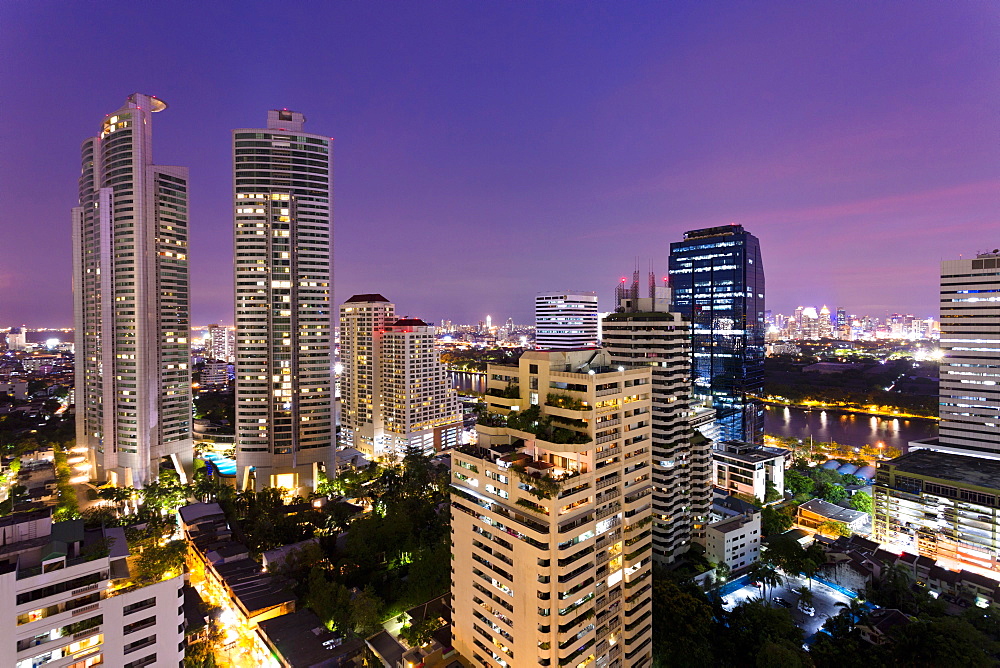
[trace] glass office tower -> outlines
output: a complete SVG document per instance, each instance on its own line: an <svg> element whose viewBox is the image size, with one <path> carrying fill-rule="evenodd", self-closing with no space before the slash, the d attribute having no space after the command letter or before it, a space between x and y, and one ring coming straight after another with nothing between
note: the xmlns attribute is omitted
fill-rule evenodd
<svg viewBox="0 0 1000 668"><path fill-rule="evenodd" d="M759 241L739 224L688 231L683 241L672 243L669 262L669 273L673 302L671 310L680 313L692 322L692 367L693 399L705 401L714 408L722 439L763 443L763 406L760 400L763 390L765 283Z"/></svg>

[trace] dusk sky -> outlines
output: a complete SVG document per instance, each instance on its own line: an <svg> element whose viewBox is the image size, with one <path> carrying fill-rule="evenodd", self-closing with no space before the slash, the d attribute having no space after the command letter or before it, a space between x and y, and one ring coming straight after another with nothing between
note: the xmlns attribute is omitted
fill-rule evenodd
<svg viewBox="0 0 1000 668"><path fill-rule="evenodd" d="M335 137L335 302L363 292L381 292L397 304L397 312L431 320L531 322L533 298L539 290L597 290L603 310L611 310L614 284L637 263L665 275L669 245L690 229L738 222L761 239L769 310L787 313L799 305L843 305L851 313L937 315L938 262L1000 247L1000 2L815 2L50 2L34 0L0 4L0 327L72 325L70 209L76 204L81 142L134 91L157 95L171 107L154 118L155 160L190 167L192 323L233 322L231 128L264 126L267 109L287 107L307 114L306 130Z"/></svg>

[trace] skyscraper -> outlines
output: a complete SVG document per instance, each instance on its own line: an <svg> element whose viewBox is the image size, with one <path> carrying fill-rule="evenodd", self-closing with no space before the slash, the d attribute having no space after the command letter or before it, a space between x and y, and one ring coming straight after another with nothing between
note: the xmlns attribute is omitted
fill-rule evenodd
<svg viewBox="0 0 1000 668"><path fill-rule="evenodd" d="M458 444L462 425L462 418L456 394L434 348L435 328L416 318L396 318L394 305L380 294L354 295L340 307L341 357L343 368L341 378L342 440L368 456L398 459L411 452L429 453Z"/></svg>
<svg viewBox="0 0 1000 668"><path fill-rule="evenodd" d="M168 456L183 479L190 470L192 457L191 423L192 407L189 359L188 168L155 165L152 154L152 115L168 106L153 96L136 93L129 96L123 107L103 119L99 134L83 142L78 206L73 209L74 318L76 333L75 380L77 444L87 447L92 477L119 485L143 487L158 475L160 461Z"/></svg>
<svg viewBox="0 0 1000 668"><path fill-rule="evenodd" d="M650 444L650 368L619 369L605 350L524 352L516 366L490 365L487 371L489 415L477 425L478 445L452 451L452 586L454 647L475 666L647 666L651 664L652 597Z"/></svg>
<svg viewBox="0 0 1000 668"><path fill-rule="evenodd" d="M233 130L236 306L236 444L237 476L242 486L269 487L280 487L295 491L314 487L318 469L331 459L334 433L333 412L331 310L332 214L332 143L329 137L303 132L304 114L285 110L268 111L267 128Z"/></svg>
<svg viewBox="0 0 1000 668"><path fill-rule="evenodd" d="M693 430L690 412L690 327L679 314L669 312L670 300L669 287L657 286L651 273L649 283L650 297L639 297L638 272L630 286L620 285L617 292L620 298L617 312L608 315L602 320L603 347L612 357L614 364L629 367L650 367L652 375L651 396L653 503L653 558L659 562L669 563L689 549L692 537L708 515L712 500L712 464L711 441Z"/></svg>
<svg viewBox="0 0 1000 668"><path fill-rule="evenodd" d="M542 293L535 297L536 348L546 350L563 350L592 347L596 347L598 338L598 312L597 295L593 292L570 291Z"/></svg>
<svg viewBox="0 0 1000 668"><path fill-rule="evenodd" d="M707 402L715 409L722 439L763 443L763 406L759 398L763 391L765 283L759 241L739 224L689 231L682 242L671 243L669 272L673 303L672 310L679 312L692 323L692 378L694 395Z"/></svg>
<svg viewBox="0 0 1000 668"><path fill-rule="evenodd" d="M208 326L207 339L204 352L206 358L220 361L231 362L235 361L235 333L234 329L220 325L213 324Z"/></svg>
<svg viewBox="0 0 1000 668"><path fill-rule="evenodd" d="M940 369L939 402L939 438L910 444L919 447L926 447L945 452L1000 459L1000 330L1000 250L977 255L975 259L945 260L941 264L940 307L940 347L943 353Z"/></svg>

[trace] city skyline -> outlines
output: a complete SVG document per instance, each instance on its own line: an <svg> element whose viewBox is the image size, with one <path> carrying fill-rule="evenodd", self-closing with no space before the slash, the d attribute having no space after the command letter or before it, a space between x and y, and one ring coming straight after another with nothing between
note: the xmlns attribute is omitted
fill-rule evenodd
<svg viewBox="0 0 1000 668"><path fill-rule="evenodd" d="M936 276L923 268L995 244L987 238L996 221L1000 168L986 135L994 123L987 101L998 88L994 34L1000 15L986 5L842 7L730 6L727 12L681 3L608 8L585 6L571 12L552 4L511 10L459 4L396 8L388 21L379 7L314 5L292 46L268 43L266 14L248 9L243 38L259 44L264 70L208 38L226 20L223 8L201 8L197 27L174 5L116 12L79 5L5 6L0 56L13 65L0 75L9 108L33 109L34 121L0 128L0 194L7 202L7 252L0 275L0 323L70 324L70 242L64 212L72 203L76 145L112 101L139 89L170 101L172 121L157 146L157 162L191 166L192 322L232 321L229 133L264 108L307 109L312 123L339 138L336 299L372 290L393 294L429 319L478 320L474 312L501 314L529 323L533 297L541 288L594 290L613 307L608 280L642 248L662 273L670 244L688 229L738 222L756 233L769 256L771 310L787 313L827 285L828 303L859 312L897 311L928 315L936 301ZM110 42L126 40L142 52L124 61L102 58L103 47L84 38L98 27ZM518 251L484 273L476 245L509 249L519 238ZM419 284L411 279L415 256L431 268ZM293 68L279 88L261 82ZM323 53L313 48L322 30ZM558 238L560 254L548 252Z"/></svg>

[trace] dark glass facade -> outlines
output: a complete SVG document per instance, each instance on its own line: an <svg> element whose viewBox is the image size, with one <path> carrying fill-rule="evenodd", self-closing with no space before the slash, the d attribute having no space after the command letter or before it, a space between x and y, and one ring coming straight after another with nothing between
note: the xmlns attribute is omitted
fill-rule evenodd
<svg viewBox="0 0 1000 668"><path fill-rule="evenodd" d="M765 283L759 240L737 224L687 232L683 241L670 244L669 275L674 310L692 322L692 378L694 399L705 399L716 411L716 420L721 430L721 439L763 443L763 405L760 400L763 390Z"/></svg>

